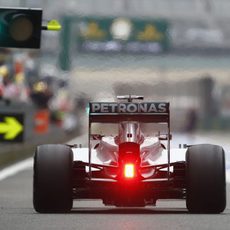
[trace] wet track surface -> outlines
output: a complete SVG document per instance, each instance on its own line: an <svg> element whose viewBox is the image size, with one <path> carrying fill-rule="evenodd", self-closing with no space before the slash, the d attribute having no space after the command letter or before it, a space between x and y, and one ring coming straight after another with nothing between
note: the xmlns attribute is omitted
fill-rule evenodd
<svg viewBox="0 0 230 230"><path fill-rule="evenodd" d="M67 229L123 229L127 230L138 229L171 229L175 230L180 229L221 229L225 230L229 229L230 215L230 208L228 203L225 212L221 214L188 214L184 201L158 201L156 207L138 208L125 208L105 207L101 201L75 201L73 211L68 214L39 214L34 211L32 203L32 181L33 173L31 169L19 173L0 182L0 229L7 230L16 230ZM230 187L228 184L227 189L227 197L229 200L230 192Z"/></svg>

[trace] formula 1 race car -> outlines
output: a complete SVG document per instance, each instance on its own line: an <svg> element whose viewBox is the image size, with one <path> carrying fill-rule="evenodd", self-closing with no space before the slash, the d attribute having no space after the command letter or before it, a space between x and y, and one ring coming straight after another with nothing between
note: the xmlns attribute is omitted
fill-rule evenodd
<svg viewBox="0 0 230 230"><path fill-rule="evenodd" d="M102 103L93 102L89 104L89 115L88 148L81 148L76 145L51 144L38 146L35 152L34 162L33 200L35 211L42 213L65 212L71 211L74 199L101 199L105 205L113 205L119 207L143 207L147 205L155 205L158 199L185 199L188 211L194 213L219 213L224 211L226 204L225 159L224 149L218 145L205 144L186 146L176 149L170 149L171 134L170 129L170 113L169 102L132 102L136 100L143 100L142 96L129 96L118 96L120 102Z"/></svg>

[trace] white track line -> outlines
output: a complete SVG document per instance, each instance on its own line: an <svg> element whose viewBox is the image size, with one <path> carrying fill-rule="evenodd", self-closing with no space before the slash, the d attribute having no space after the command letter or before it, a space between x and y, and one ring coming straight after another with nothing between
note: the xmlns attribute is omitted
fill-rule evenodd
<svg viewBox="0 0 230 230"><path fill-rule="evenodd" d="M226 179L227 183L230 183L230 171L228 171L230 170L226 171Z"/></svg>
<svg viewBox="0 0 230 230"><path fill-rule="evenodd" d="M226 161L226 180L229 184L230 182L230 161Z"/></svg>
<svg viewBox="0 0 230 230"><path fill-rule="evenodd" d="M24 160L12 165L1 170L0 171L0 181L1 181L20 172L33 167L33 158L29 158L25 160ZM82 143L83 140L87 140L87 136L86 135L82 135L81 137L75 138L71 141L68 142L71 143L69 142L77 143Z"/></svg>
<svg viewBox="0 0 230 230"><path fill-rule="evenodd" d="M20 172L25 170L28 169L32 168L33 164L33 158L28 158L28 159L21 161L18 163L12 165L3 169L4 170L0 170L0 181L1 181Z"/></svg>

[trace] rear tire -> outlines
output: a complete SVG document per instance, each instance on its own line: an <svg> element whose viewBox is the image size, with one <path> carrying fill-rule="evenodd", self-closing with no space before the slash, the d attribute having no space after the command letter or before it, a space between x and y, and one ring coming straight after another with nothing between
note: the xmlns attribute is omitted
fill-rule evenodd
<svg viewBox="0 0 230 230"><path fill-rule="evenodd" d="M196 145L189 147L186 153L186 179L187 187L186 204L189 212L196 213L219 213L223 212L226 206L226 192L225 169L225 156L223 148L216 145L204 144L202 145Z"/></svg>
<svg viewBox="0 0 230 230"><path fill-rule="evenodd" d="M48 144L50 145L44 145L38 146L35 152L34 161L34 170L33 193L33 200L34 208L37 212L44 213L69 212L72 208L73 199L72 196L72 184L73 154L71 148L67 146L58 144L56 145Z"/></svg>

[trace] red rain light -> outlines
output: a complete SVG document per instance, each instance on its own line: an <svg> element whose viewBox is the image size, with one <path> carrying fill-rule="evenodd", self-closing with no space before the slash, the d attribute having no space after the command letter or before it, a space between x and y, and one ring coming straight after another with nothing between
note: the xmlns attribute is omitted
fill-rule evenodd
<svg viewBox="0 0 230 230"><path fill-rule="evenodd" d="M124 169L124 174L125 178L134 178L135 174L135 171L134 164L125 164Z"/></svg>

